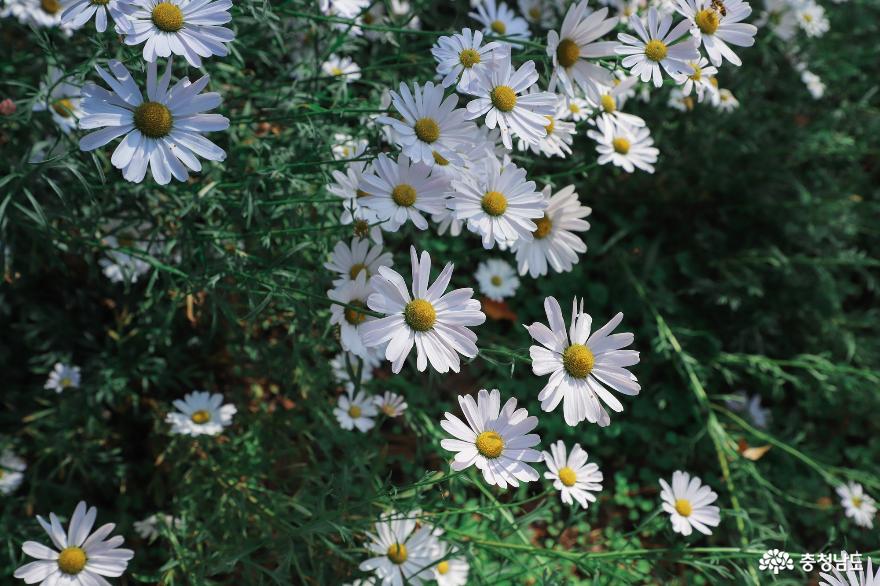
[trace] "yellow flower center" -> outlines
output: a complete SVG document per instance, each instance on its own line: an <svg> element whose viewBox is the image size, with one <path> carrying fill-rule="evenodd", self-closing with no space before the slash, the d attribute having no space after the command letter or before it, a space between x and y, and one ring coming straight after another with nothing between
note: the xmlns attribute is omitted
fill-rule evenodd
<svg viewBox="0 0 880 586"><path fill-rule="evenodd" d="M437 564L437 571L440 575L444 575L448 573L449 569L449 562L444 560Z"/></svg>
<svg viewBox="0 0 880 586"><path fill-rule="evenodd" d="M675 510L681 515L685 517L689 517L692 513L693 509L691 504L689 500L685 499L677 499L675 503Z"/></svg>
<svg viewBox="0 0 880 586"><path fill-rule="evenodd" d="M563 353L563 365L568 374L575 378L582 379L588 377L594 366L595 358L591 350L585 345L576 343L569 346Z"/></svg>
<svg viewBox="0 0 880 586"><path fill-rule="evenodd" d="M481 201L481 205L484 212L491 216L497 217L503 214L507 208L507 199L501 192L495 191L487 191L484 195Z"/></svg>
<svg viewBox="0 0 880 586"><path fill-rule="evenodd" d="M79 547L67 547L60 552L57 561L58 567L64 574L73 575L77 574L83 570L86 564L87 558L84 550Z"/></svg>
<svg viewBox="0 0 880 586"><path fill-rule="evenodd" d="M695 104L693 98L689 96L685 96L687 97L682 98L682 102L685 107L687 111L693 110Z"/></svg>
<svg viewBox="0 0 880 586"><path fill-rule="evenodd" d="M804 13L803 16L803 20L808 23L812 22L813 18L813 15L810 13Z"/></svg>
<svg viewBox="0 0 880 586"><path fill-rule="evenodd" d="M93 5L103 6L108 4L110 0L90 0L90 3Z"/></svg>
<svg viewBox="0 0 880 586"><path fill-rule="evenodd" d="M497 275L493 275L490 279L491 284L497 287L501 285L503 281L501 277Z"/></svg>
<svg viewBox="0 0 880 586"><path fill-rule="evenodd" d="M1 467L0 470L0 479L4 478L5 472Z"/></svg>
<svg viewBox="0 0 880 586"><path fill-rule="evenodd" d="M496 109L503 112L510 112L516 106L517 98L515 91L511 87L502 85L493 88L490 93L491 102Z"/></svg>
<svg viewBox="0 0 880 586"><path fill-rule="evenodd" d="M399 565L403 564L407 559L407 552L405 544L392 544L387 551L387 556L394 564Z"/></svg>
<svg viewBox="0 0 880 586"><path fill-rule="evenodd" d="M616 103L613 97L609 94L603 94L600 101L603 109L606 113L613 113L616 109Z"/></svg>
<svg viewBox="0 0 880 586"><path fill-rule="evenodd" d="M709 81L712 86L717 89L718 87L718 82L716 78L715 77L711 77Z"/></svg>
<svg viewBox="0 0 880 586"><path fill-rule="evenodd" d="M651 61L660 62L667 56L668 48L661 40L653 39L646 44L645 49L645 54Z"/></svg>
<svg viewBox="0 0 880 586"><path fill-rule="evenodd" d="M361 408L360 407L355 405L351 405L348 410L348 414L351 418L356 419L360 417L362 412Z"/></svg>
<svg viewBox="0 0 880 586"><path fill-rule="evenodd" d="M340 76L344 74L343 70L341 69L337 66L333 66L331 69L331 74L335 76Z"/></svg>
<svg viewBox="0 0 880 586"><path fill-rule="evenodd" d="M459 55L459 60L461 64L464 68L471 68L475 65L481 63L481 58L480 54L477 50L468 48L461 51Z"/></svg>
<svg viewBox="0 0 880 586"><path fill-rule="evenodd" d="M72 116L74 107L71 100L66 98L63 98L56 101L52 106L55 113L64 118L68 118Z"/></svg>
<svg viewBox="0 0 880 586"><path fill-rule="evenodd" d="M577 478L575 472L571 468L566 466L558 470L558 476L560 480L565 486L569 487L573 486L576 482Z"/></svg>
<svg viewBox="0 0 880 586"><path fill-rule="evenodd" d="M392 199L398 206L405 207L411 207L416 201L416 192L415 188L408 184L398 184L392 191Z"/></svg>
<svg viewBox="0 0 880 586"><path fill-rule="evenodd" d="M502 454L504 447L504 442L500 434L494 431L484 431L477 436L475 443L478 452L485 457L493 459L498 457Z"/></svg>
<svg viewBox="0 0 880 586"><path fill-rule="evenodd" d="M366 197L370 195L370 194L365 191L361 189L357 189L356 192L356 196L357 198Z"/></svg>
<svg viewBox="0 0 880 586"><path fill-rule="evenodd" d="M548 136L552 134L554 132L555 126L555 121L553 117L551 116L546 116L544 117L548 119L549 124L545 126L546 131Z"/></svg>
<svg viewBox="0 0 880 586"><path fill-rule="evenodd" d="M362 219L354 220L353 231L354 235L360 238L366 238L369 234L370 230L370 226L368 221Z"/></svg>
<svg viewBox="0 0 880 586"><path fill-rule="evenodd" d="M576 114L581 112L581 109L577 103L573 102L572 101L569 105L569 109L572 113Z"/></svg>
<svg viewBox="0 0 880 586"><path fill-rule="evenodd" d="M147 101L143 103L134 110L134 125L146 136L152 138L160 138L166 136L171 131L173 120L170 110L164 105L160 103Z"/></svg>
<svg viewBox="0 0 880 586"><path fill-rule="evenodd" d="M504 35L506 32L506 27L505 23L499 20L494 20L490 26L491 30L500 35Z"/></svg>
<svg viewBox="0 0 880 586"><path fill-rule="evenodd" d="M205 410L198 410L193 412L191 416L191 421L199 425L207 423L211 420L211 416L209 412Z"/></svg>
<svg viewBox="0 0 880 586"><path fill-rule="evenodd" d="M59 0L41 0L40 4L43 11L48 14L53 15L57 13L60 9L61 5Z"/></svg>
<svg viewBox="0 0 880 586"><path fill-rule="evenodd" d="M625 155L629 152L631 145L630 141L627 138L619 137L612 140L612 145L614 149L617 153Z"/></svg>
<svg viewBox="0 0 880 586"><path fill-rule="evenodd" d="M152 20L156 27L165 32L175 32L181 29L184 23L182 10L176 5L166 1L156 5L152 12Z"/></svg>
<svg viewBox="0 0 880 586"><path fill-rule="evenodd" d="M854 508L860 508L863 502L862 498L853 496L851 500L852 500L852 504Z"/></svg>
<svg viewBox="0 0 880 586"><path fill-rule="evenodd" d="M73 386L73 382L71 378L67 377L63 377L59 382L60 386L64 389L68 388Z"/></svg>
<svg viewBox="0 0 880 586"><path fill-rule="evenodd" d="M703 34L711 35L715 33L719 26L720 22L720 17L717 11L710 9L701 9L695 16L695 21L698 27Z"/></svg>
<svg viewBox="0 0 880 586"><path fill-rule="evenodd" d="M528 13L530 17L533 21L536 21L540 19L541 15L541 11L539 7L536 6L532 6L528 11Z"/></svg>
<svg viewBox="0 0 880 586"><path fill-rule="evenodd" d="M349 275L352 280L355 280L361 271L366 271L366 276L369 277L370 273L366 265L362 263L357 263L351 266L349 271Z"/></svg>
<svg viewBox="0 0 880 586"><path fill-rule="evenodd" d="M699 82L702 76L702 70L697 62L690 62L689 65L693 68L693 73L689 77L691 80Z"/></svg>
<svg viewBox="0 0 880 586"><path fill-rule="evenodd" d="M396 414L397 414L395 409L392 405L386 404L381 407L381 409L387 416L392 417L396 416Z"/></svg>
<svg viewBox="0 0 880 586"><path fill-rule="evenodd" d="M569 39L564 39L558 44L556 52L557 58L560 65L565 68L570 68L577 62L580 56L580 49L577 43Z"/></svg>
<svg viewBox="0 0 880 586"><path fill-rule="evenodd" d="M535 231L532 232L534 239L542 239L548 236L552 228L552 222L549 217L545 214L543 217L535 220L534 221L537 227Z"/></svg>
<svg viewBox="0 0 880 586"><path fill-rule="evenodd" d="M347 322L352 325L357 325L365 321L367 315L355 309L349 307L345 308L344 315ZM349 305L364 309L365 305L360 301L355 300L349 302Z"/></svg>
<svg viewBox="0 0 880 586"><path fill-rule="evenodd" d="M436 311L431 303L423 299L414 299L405 306L404 311L404 318L407 325L414 330L420 332L424 332L432 329L436 321Z"/></svg>
<svg viewBox="0 0 880 586"><path fill-rule="evenodd" d="M430 118L425 117L418 120L414 127L415 133L418 139L427 143L433 143L440 137L440 128L436 121Z"/></svg>
<svg viewBox="0 0 880 586"><path fill-rule="evenodd" d="M434 159L436 164L443 166L447 166L450 162L445 158L435 151L432 151L432 155Z"/></svg>
<svg viewBox="0 0 880 586"><path fill-rule="evenodd" d="M373 14L369 12L365 13L362 18L363 23L367 24L368 25L372 24L374 22L375 18Z"/></svg>

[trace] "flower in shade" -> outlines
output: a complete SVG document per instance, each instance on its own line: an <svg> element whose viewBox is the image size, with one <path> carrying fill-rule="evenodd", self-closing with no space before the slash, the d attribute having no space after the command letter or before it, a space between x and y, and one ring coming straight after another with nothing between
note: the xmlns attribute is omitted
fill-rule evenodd
<svg viewBox="0 0 880 586"><path fill-rule="evenodd" d="M770 410L761 406L761 396L757 394L750 396L743 390L739 390L729 399L725 400L725 405L733 411L747 413L753 424L760 429L766 429L770 416Z"/></svg>
<svg viewBox="0 0 880 586"><path fill-rule="evenodd" d="M873 528L873 521L877 513L877 508L875 500L866 494L861 484L853 482L838 486L836 490L841 499L841 503L845 510L845 515L850 518L859 526L867 528Z"/></svg>
<svg viewBox="0 0 880 586"><path fill-rule="evenodd" d="M471 141L474 123L464 121L465 109L457 108L458 98L454 93L444 99L443 87L428 82L423 86L413 82L412 92L404 82L399 85L400 93L390 91L392 104L401 117L381 116L376 121L391 126L394 130L394 136L403 153L414 162L420 162L433 166L435 162L445 160L457 163L462 162L458 151L467 147Z"/></svg>
<svg viewBox="0 0 880 586"><path fill-rule="evenodd" d="M509 485L516 487L522 482L538 481L540 474L529 464L543 460L543 454L533 448L540 442L540 436L530 433L537 425L538 417L529 416L525 408L517 408L517 399L511 398L501 407L500 392L496 389L489 391L482 389L478 393L476 402L471 395L459 396L458 400L466 421L446 411L440 426L455 439L442 439L441 446L446 450L456 452L452 465L454 471L463 470L473 465L482 472L485 482L505 488Z"/></svg>
<svg viewBox="0 0 880 586"><path fill-rule="evenodd" d="M361 205L374 210L388 231L396 231L409 220L420 230L425 230L429 226L424 214L431 215L441 213L446 207L446 195L449 185L449 180L444 174L431 174L431 166L422 163L413 162L404 154L400 154L396 162L382 152L375 161L371 171L363 176L361 180L362 190L369 195L362 198Z"/></svg>
<svg viewBox="0 0 880 586"><path fill-rule="evenodd" d="M187 168L198 173L203 168L196 155L211 161L223 161L227 155L222 149L202 136L203 132L226 130L230 121L221 115L205 113L221 105L220 95L215 92L201 93L211 79L206 75L192 83L185 77L169 88L172 68L169 58L164 74L157 79L157 62L147 63L147 97L146 101L126 67L114 59L109 64L111 75L98 65L95 69L112 90L106 90L90 82L83 88L81 129L101 129L84 136L79 142L81 150L92 151L121 136L122 140L113 152L110 163L122 170L124 179L137 183L142 181L149 165L153 178L161 185L169 184L172 176L182 182L188 178Z"/></svg>
<svg viewBox="0 0 880 586"><path fill-rule="evenodd" d="M739 107L740 103L730 90L726 88L720 88L717 93L713 98L712 104L719 110L723 112L731 112Z"/></svg>
<svg viewBox="0 0 880 586"><path fill-rule="evenodd" d="M748 47L753 45L757 27L751 24L740 22L751 14L752 10L749 3L742 0L723 0L723 9L718 8L718 0L677 0L678 10L691 24L691 32L704 47L713 65L718 66L725 60L736 66L742 65L740 59L729 45Z"/></svg>
<svg viewBox="0 0 880 586"><path fill-rule="evenodd" d="M711 528L720 525L720 508L710 504L717 500L718 496L708 485L703 485L698 477L691 477L687 472L675 471L673 475L671 487L664 479L660 479L662 506L663 510L670 515L674 532L687 536L691 534L694 529L706 535L711 535Z"/></svg>
<svg viewBox="0 0 880 586"><path fill-rule="evenodd" d="M176 400L172 403L179 411L167 413L166 423L171 424L171 433L191 436L208 435L212 436L220 434L226 426L231 425L233 416L237 411L236 407L231 404L222 405L223 395L219 393L211 393L204 391L195 391L185 395L183 400Z"/></svg>
<svg viewBox="0 0 880 586"><path fill-rule="evenodd" d="M607 69L587 60L614 55L618 43L611 41L597 41L615 27L618 21L616 18L606 18L609 9L605 6L594 12L588 12L587 0L570 5L558 34L554 29L547 34L547 55L551 58L554 68L550 83L551 90L557 83L561 83L563 90L567 96L574 96L575 84L586 91L596 84L609 85L612 79L611 73Z"/></svg>
<svg viewBox="0 0 880 586"><path fill-rule="evenodd" d="M79 366L65 364L60 362L55 364L44 386L48 390L53 390L58 394L69 388L79 388L81 381L81 370Z"/></svg>
<svg viewBox="0 0 880 586"><path fill-rule="evenodd" d="M477 355L476 335L468 328L482 324L486 318L479 301L472 299L472 288L457 289L444 294L452 278L453 264L447 263L434 284L429 286L431 261L428 251L423 251L420 260L414 245L411 249L412 285L412 297L402 276L390 268L382 267L372 281L375 292L368 299L368 308L388 316L361 325L362 338L366 346L376 346L386 343L385 358L392 362L392 372L399 373L412 348L416 346L418 371L424 371L429 363L437 372L460 371L460 355L472 358Z"/></svg>
<svg viewBox="0 0 880 586"><path fill-rule="evenodd" d="M360 67L349 57L343 57L333 54L322 64L322 69L324 73L330 76L341 78L343 82L348 83L358 80L361 76Z"/></svg>
<svg viewBox="0 0 880 586"><path fill-rule="evenodd" d="M598 163L603 164L610 162L615 166L623 168L626 172L631 173L637 168L650 173L654 172L653 164L657 161L659 150L653 146L653 140L650 136L650 130L646 127L636 127L618 120L603 116L596 119L596 130L587 131L587 136L596 141L596 149L599 154Z"/></svg>
<svg viewBox="0 0 880 586"><path fill-rule="evenodd" d="M68 133L77 127L78 121L83 113L80 106L81 100L81 88L69 82L60 69L50 65L48 72L48 81L41 84L40 97L33 105L33 111L42 111L49 110L55 122L63 132Z"/></svg>
<svg viewBox="0 0 880 586"><path fill-rule="evenodd" d="M361 339L360 329L363 324L375 318L362 311L366 306L367 299L372 292L372 288L367 281L367 274L361 270L356 276L354 280L343 284L338 287L327 292L328 297L335 302L331 307L330 323L340 327L340 339L343 349L360 356L366 356L368 352Z"/></svg>
<svg viewBox="0 0 880 586"><path fill-rule="evenodd" d="M117 32L122 33L131 32L131 22L129 18L135 7L127 0L62 0L64 7L61 17L61 23L76 29L81 27L94 17L96 31L101 32L106 31L109 16L115 23Z"/></svg>
<svg viewBox="0 0 880 586"><path fill-rule="evenodd" d="M158 57L183 56L192 67L201 67L202 59L214 55L224 57L229 53L226 44L235 40L233 31L221 25L231 22L230 10L232 6L232 0L130 0L133 10L129 18L130 23L124 41L129 47L144 44L142 54L145 61L154 62Z"/></svg>
<svg viewBox="0 0 880 586"><path fill-rule="evenodd" d="M0 453L0 494L10 494L18 488L24 479L24 472L27 466L24 460L7 448Z"/></svg>
<svg viewBox="0 0 880 586"><path fill-rule="evenodd" d="M61 19L63 6L61 0L6 0L0 9L0 17L14 16L22 25L32 25L36 27L46 27L51 28L60 27L66 36L71 36L75 28L70 24L64 24Z"/></svg>
<svg viewBox="0 0 880 586"><path fill-rule="evenodd" d="M596 501L596 496L592 493L601 491L602 487L603 475L596 463L587 463L588 455L576 442L569 455L562 440L558 440L555 444L551 445L550 451L543 451L544 461L549 470L543 474L545 478L553 481L554 488L559 491L561 499L565 504L574 505L575 501L586 509L590 503Z"/></svg>
<svg viewBox="0 0 880 586"><path fill-rule="evenodd" d="M382 516L375 526L375 533L368 535L367 549L376 556L366 560L358 566L361 571L374 572L382 586L400 586L404 584L418 586L432 577L431 567L436 546L436 539L433 534L433 528L426 523L418 527L416 519L420 511L413 511L408 515L392 512Z"/></svg>
<svg viewBox="0 0 880 586"><path fill-rule="evenodd" d="M474 276L480 286L480 290L485 296L494 301L502 301L506 298L514 295L519 286L519 280L513 267L507 262L496 259L489 259L480 263Z"/></svg>
<svg viewBox="0 0 880 586"><path fill-rule="evenodd" d="M390 252L384 252L380 244L372 245L368 239L352 238L350 246L344 241L340 241L335 245L330 261L324 264L325 268L337 274L337 278L333 282L334 287L339 287L345 284L353 282L361 272L365 272L368 282L375 275L382 266L390 267L392 263L392 256Z"/></svg>
<svg viewBox="0 0 880 586"><path fill-rule="evenodd" d="M366 357L361 357L349 352L342 352L329 361L334 379L344 385L346 391L350 393L354 391L356 386L352 376L358 380L358 386L372 379L374 369L380 365L382 358L382 353L378 352L376 348L371 348Z"/></svg>
<svg viewBox="0 0 880 586"><path fill-rule="evenodd" d="M372 398L366 395L362 390L356 394L347 392L339 397L337 405L333 412L339 424L343 429L351 431L356 428L359 432L365 432L371 429L375 426L375 418L378 413L377 408Z"/></svg>
<svg viewBox="0 0 880 586"><path fill-rule="evenodd" d="M578 255L587 251L587 246L576 232L586 232L591 226L584 218L592 212L591 208L581 205L573 185L568 185L552 196L550 186L545 187L542 194L548 202L543 217L534 220L537 229L532 232L532 239L519 241L513 245L520 275L529 274L533 279L548 273L548 264L555 272L569 272L579 259Z"/></svg>
<svg viewBox="0 0 880 586"><path fill-rule="evenodd" d="M810 37L819 37L825 34L830 28L830 24L825 12L825 8L811 0L805 0L804 2L798 3L795 12L795 17L799 26Z"/></svg>
<svg viewBox="0 0 880 586"><path fill-rule="evenodd" d="M182 519L174 519L170 514L165 514L155 513L144 519L133 523L133 527L135 531L141 538L151 542L156 540L161 534L161 529L179 529L182 525Z"/></svg>
<svg viewBox="0 0 880 586"><path fill-rule="evenodd" d="M663 83L661 68L671 76L689 69L685 63L689 60L697 60L699 56L695 39L688 35L686 39L679 40L688 33L691 23L685 19L672 28L672 16L666 15L661 19L655 8L651 7L648 13L648 25L646 29L638 15L630 16L630 24L637 34L638 38L626 33L618 33L618 39L623 43L616 48L617 54L623 55L622 66L630 70L631 74L640 77L643 83L653 79L655 87L661 87Z"/></svg>
<svg viewBox="0 0 880 586"><path fill-rule="evenodd" d="M395 418L401 416L407 408L407 404L402 396L392 392L387 391L382 395L374 398L374 403L382 413L389 417Z"/></svg>
<svg viewBox="0 0 880 586"><path fill-rule="evenodd" d="M476 11L468 14L482 24L484 34L504 37L508 39L521 39L525 40L531 37L528 23L524 18L517 16L515 12L503 2L496 2L496 0L485 0L476 5Z"/></svg>
<svg viewBox="0 0 880 586"><path fill-rule="evenodd" d="M381 226L378 216L375 211L361 205L361 199L367 195L360 187L360 182L365 169L365 163L357 160L346 165L344 172L337 170L332 171L333 182L327 186L327 191L343 199L344 209L339 221L344 225L354 225L354 232L358 237L363 238L369 237L374 243L382 245L383 241Z"/></svg>
<svg viewBox="0 0 880 586"><path fill-rule="evenodd" d="M641 390L635 376L625 368L639 363L639 353L633 350L622 350L633 342L634 336L630 333L610 334L624 318L620 312L604 326L591 333L592 317L583 311L583 301L573 300L571 326L567 330L560 307L555 297L546 297L544 304L549 326L539 322L526 327L529 333L538 344L530 347L533 371L536 376L550 375L548 382L538 395L543 411L551 412L562 402L565 422L572 427L584 420L604 426L610 424L610 419L601 402L617 412L623 411L623 405L605 386L625 395L637 395Z"/></svg>
<svg viewBox="0 0 880 586"><path fill-rule="evenodd" d="M432 54L437 62L437 72L442 78L442 87L448 87L456 83L458 91L465 91L476 79L478 73L492 67L495 59L507 54L507 50L502 50L502 45L496 42L483 43L483 34L479 31L473 31L466 27L459 33L449 36L441 36L431 50Z"/></svg>
<svg viewBox="0 0 880 586"><path fill-rule="evenodd" d="M37 520L49 536L54 549L32 541L25 542L22 546L22 552L38 560L17 569L13 575L29 584L39 583L44 586L107 585L105 577L120 577L135 554L132 550L120 548L125 539L120 536L108 537L116 526L112 523L105 524L92 532L97 514L96 507L87 508L86 502L80 502L74 512L66 533L55 513L50 513L50 519L48 523L38 515Z"/></svg>

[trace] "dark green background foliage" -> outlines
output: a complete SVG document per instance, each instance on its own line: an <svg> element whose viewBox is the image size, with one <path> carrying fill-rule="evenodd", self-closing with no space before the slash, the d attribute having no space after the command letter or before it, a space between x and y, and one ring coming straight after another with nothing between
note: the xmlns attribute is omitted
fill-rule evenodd
<svg viewBox="0 0 880 586"><path fill-rule="evenodd" d="M793 552L876 551L880 529L863 530L844 519L833 485L852 478L880 497L878 297L879 130L876 44L880 8L870 0L828 6L832 29L824 38L802 43L802 55L829 86L825 98L814 102L784 56L785 46L762 30L740 69L723 66L719 79L743 104L730 115L702 105L686 115L665 107L667 87L649 105L631 101L630 110L645 117L662 152L656 174L627 175L595 164L595 148L581 127L570 159L516 158L540 184L576 184L582 203L593 207L587 252L572 273L529 280L509 304L519 323L491 321L476 330L483 353L454 377L418 373L412 362L396 377L385 368L367 388L402 393L411 406L406 416L363 434L341 431L330 413L340 389L332 382L328 362L339 350L325 295L332 279L321 266L335 242L351 233L335 223L342 204L324 189L333 168L330 143L338 130L370 139L369 157L381 149L378 131L361 122L379 107L380 90L434 74L429 49L437 34L468 25L466 2L414 3L426 32L390 28L394 44L371 43L336 32L305 2L238 2L232 11L237 38L229 58L205 60L213 89L222 92L231 130L210 135L229 155L183 185L127 184L109 164L110 147L87 155L30 104L49 63L96 81L92 66L113 56L138 69L139 52L87 27L70 39L3 19L0 96L17 100L18 113L0 119L0 239L10 250L0 291L0 364L4 365L0 418L3 439L29 461L25 484L0 504L0 575L11 576L25 539L44 539L33 514L70 514L79 498L99 507L99 522L115 521L137 554L121 584L338 584L357 576L363 533L386 507L420 508L468 555L474 584L754 583L759 553L772 546ZM543 447L558 439L581 443L606 474L601 500L587 511L565 508L544 480L506 493L485 486L471 472L450 479L438 423L446 409L457 413L456 395L496 386L539 416ZM545 382L531 374L524 324L543 319L542 298L555 294L566 308L573 294L583 295L596 322L624 311L623 331L633 331L643 360L634 370L644 388L606 428L565 426L561 413L542 414L535 396ZM709 538L675 536L659 507L658 480L680 468L699 475L719 493L723 524ZM240 410L221 438L171 437L163 420L173 400L195 388L219 391ZM472 274L484 254L475 236L441 237L408 228L386 238L398 268L408 277L408 246L429 249L437 264L455 262L454 287L475 286ZM134 285L113 284L101 274L102 238L112 222L118 227L147 225L152 271ZM724 398L740 388L760 395L773 417L764 433L724 409ZM364 70L363 79L347 87L322 75L318 64L332 51L352 55ZM184 526L149 545L136 537L131 524L157 511L175 514ZM57 395L42 388L49 369L59 359L83 366L83 388ZM738 455L739 442L772 448L755 463ZM547 62L537 44L515 55ZM50 155L42 164L27 163L38 144ZM778 583L803 584L803 574L792 572ZM288 75L297 64L310 74L295 82ZM303 46L293 34L312 27Z"/></svg>

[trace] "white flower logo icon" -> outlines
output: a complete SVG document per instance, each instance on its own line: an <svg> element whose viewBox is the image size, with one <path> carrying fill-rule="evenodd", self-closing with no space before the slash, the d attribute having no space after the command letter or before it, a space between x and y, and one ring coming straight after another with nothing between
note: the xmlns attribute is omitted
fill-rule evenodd
<svg viewBox="0 0 880 586"><path fill-rule="evenodd" d="M776 575L782 570L793 570L793 562L790 556L787 552L776 549L771 549L764 553L759 563L759 569L765 571L769 571Z"/></svg>

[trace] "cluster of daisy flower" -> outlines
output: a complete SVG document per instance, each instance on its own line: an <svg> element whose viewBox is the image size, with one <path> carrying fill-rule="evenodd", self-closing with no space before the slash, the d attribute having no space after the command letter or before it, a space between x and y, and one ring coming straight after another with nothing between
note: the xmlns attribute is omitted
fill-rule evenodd
<svg viewBox="0 0 880 586"><path fill-rule="evenodd" d="M230 23L232 0L5 0L0 16L14 16L25 24L43 27L60 27L69 35L82 30L92 19L97 33L104 33L112 22L114 34L121 35L126 46L141 46L146 72L146 93L142 92L131 70L117 60L110 60L106 68L96 65L96 71L108 88L90 82L81 88L57 68L51 67L34 110L50 110L53 118L65 133L75 128L94 131L80 138L79 144L82 151L93 151L121 137L110 161L130 182L142 182L148 169L157 183L165 185L173 178L185 182L189 171L202 171L199 157L211 161L224 161L226 152L202 135L206 132L225 130L230 122L223 115L208 113L222 103L217 92L203 92L211 78L207 74L193 82L186 76L172 84L172 62L174 55L183 58L192 67L202 67L204 58L227 55L235 34L223 25ZM159 69L160 58L166 60L164 69Z"/></svg>

